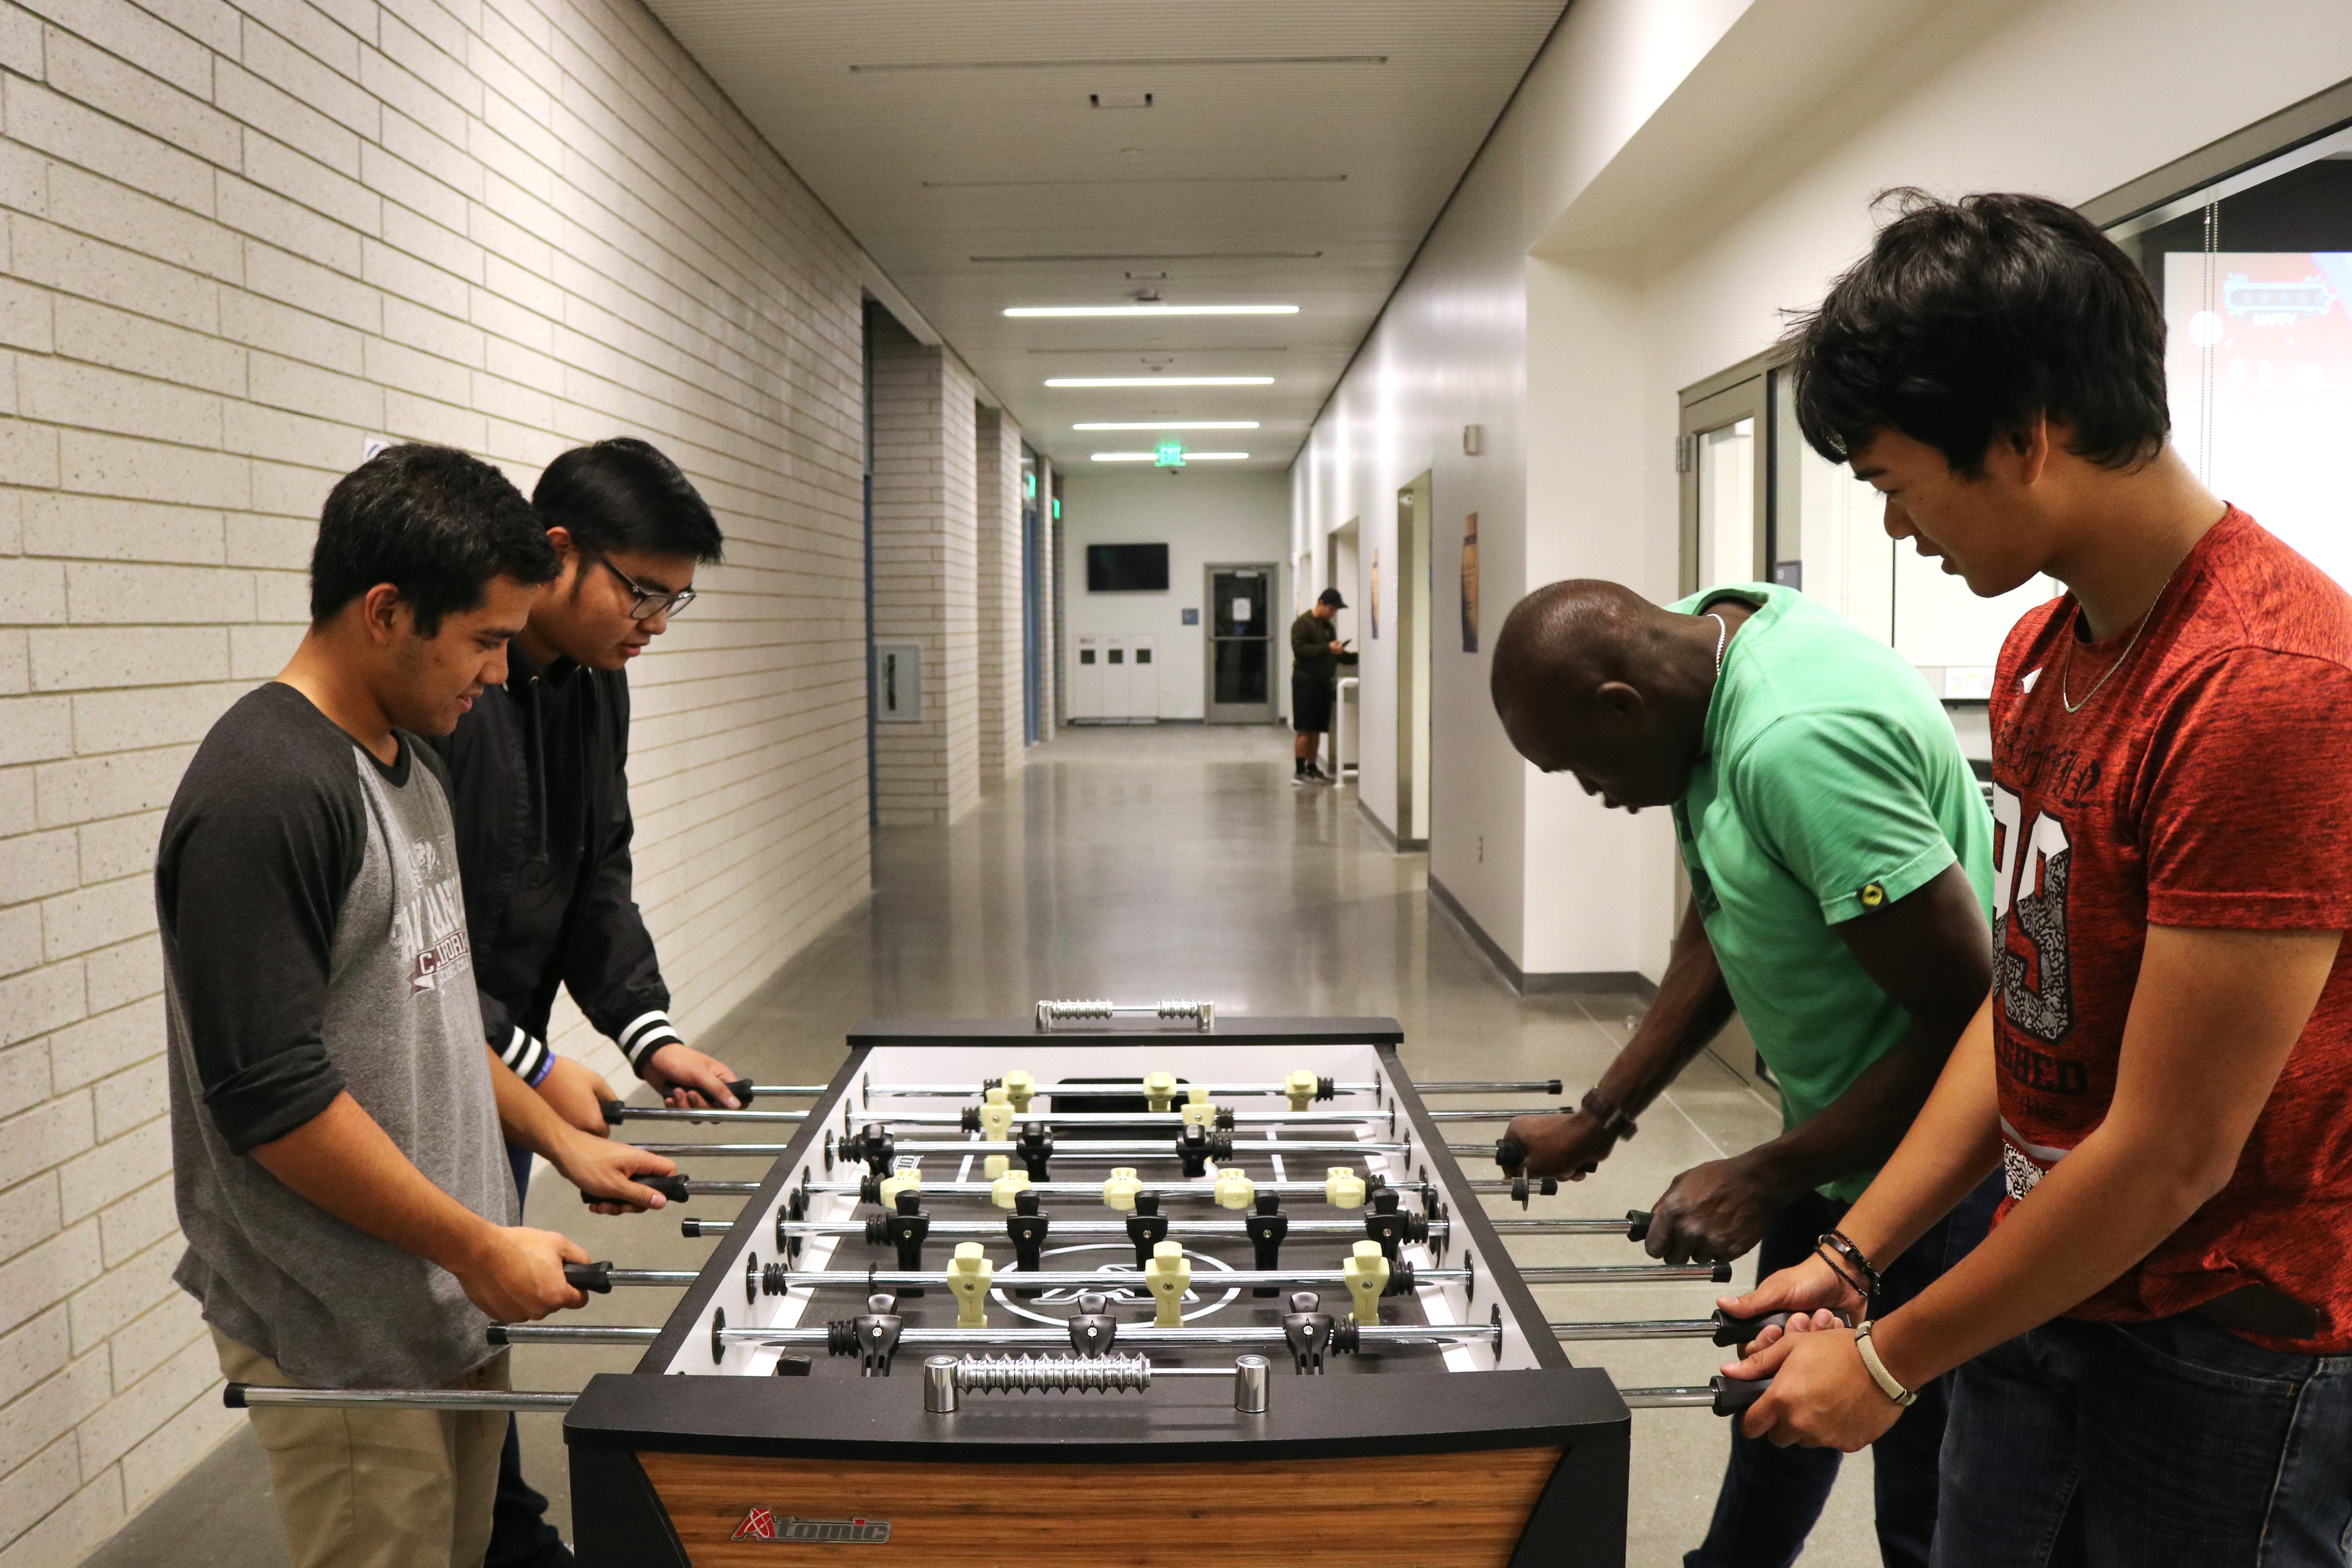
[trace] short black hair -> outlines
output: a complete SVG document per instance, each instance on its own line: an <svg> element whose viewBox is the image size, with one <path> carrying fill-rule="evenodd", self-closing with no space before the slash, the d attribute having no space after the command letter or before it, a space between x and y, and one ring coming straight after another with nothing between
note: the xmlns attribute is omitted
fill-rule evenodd
<svg viewBox="0 0 2352 1568"><path fill-rule="evenodd" d="M632 437L614 437L563 452L547 467L534 490L533 502L542 515L544 526L562 526L582 544L598 552L617 550L688 557L705 564L722 560L724 537L709 506L677 465L652 445Z"/></svg>
<svg viewBox="0 0 2352 1568"><path fill-rule="evenodd" d="M533 509L499 469L454 447L405 443L387 447L338 481L325 503L310 566L312 623L322 623L380 584L392 583L413 609L415 630L426 637L437 635L444 616L482 605L490 581L502 575L533 586L558 577L562 566Z"/></svg>
<svg viewBox="0 0 2352 1568"><path fill-rule="evenodd" d="M2069 451L2104 468L2129 469L2158 456L2170 430L2164 367L2166 327L2162 310L2137 267L2076 210L2031 194L1975 194L1952 202L1905 188L1882 194L1899 212L1878 234L1870 253L1838 279L1822 303L1791 327L1797 418L1806 440L1825 458L1839 463L1887 429L1937 448L1958 475L1978 477L1990 445L2045 416L2070 426Z"/></svg>

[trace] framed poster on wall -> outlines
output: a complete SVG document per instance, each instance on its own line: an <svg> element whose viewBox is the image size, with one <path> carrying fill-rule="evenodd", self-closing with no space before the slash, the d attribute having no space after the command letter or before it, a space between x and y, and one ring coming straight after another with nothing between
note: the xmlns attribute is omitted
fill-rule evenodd
<svg viewBox="0 0 2352 1568"><path fill-rule="evenodd" d="M1462 648L1465 653L1475 654L1479 647L1479 589L1477 541L1478 513L1473 512L1466 516L1461 552L1461 588Z"/></svg>

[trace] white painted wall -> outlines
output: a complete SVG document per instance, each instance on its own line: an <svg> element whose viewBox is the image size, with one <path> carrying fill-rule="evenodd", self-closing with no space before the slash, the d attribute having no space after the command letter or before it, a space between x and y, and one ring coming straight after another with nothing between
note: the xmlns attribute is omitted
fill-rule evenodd
<svg viewBox="0 0 2352 1568"><path fill-rule="evenodd" d="M1205 626L1209 618L1202 584L1205 564L1265 563L1277 574L1268 602L1276 647L1275 678L1277 712L1287 716L1287 631L1293 594L1288 498L1283 474L1261 471L1223 472L1194 466L1180 473L1067 474L1063 482L1064 679L1074 679L1076 637L1097 633L1156 635L1160 718L1200 721L1205 712ZM1086 547L1092 543L1167 543L1170 548L1170 588L1166 593L1090 594L1086 587ZM1203 626L1183 626L1181 610L1199 609Z"/></svg>
<svg viewBox="0 0 2352 1568"><path fill-rule="evenodd" d="M2083 201L2352 75L2352 11L2336 0L2273 0L2256 26L2225 26L2191 0L1580 0L1540 60L1321 417L1293 470L1294 538L1306 550L1360 513L1363 548L1392 573L1393 490L1433 464L1438 517L1478 510L1488 635L1526 589L1571 574L1615 577L1663 600L1676 585L1676 390L1759 353L1869 243L1872 195L1890 185L2028 189ZM1568 784L1536 777L1505 749L1484 692L1484 654L1464 657L1447 632L1448 563L1441 534L1432 871L1524 971L1541 974L1662 970L1673 903L1670 830L1663 815L1608 818ZM1392 821L1393 646L1366 641L1364 800ZM1897 644L1950 660L1963 650L1930 625L1935 586L1906 575L1923 616ZM1489 457L1460 457L1459 425L1483 422ZM1885 551L1857 529L1856 551Z"/></svg>

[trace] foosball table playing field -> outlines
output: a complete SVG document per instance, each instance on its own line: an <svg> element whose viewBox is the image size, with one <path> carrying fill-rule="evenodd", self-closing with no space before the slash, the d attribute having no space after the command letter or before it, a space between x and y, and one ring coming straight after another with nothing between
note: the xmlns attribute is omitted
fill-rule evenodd
<svg viewBox="0 0 2352 1568"><path fill-rule="evenodd" d="M563 1411L578 1560L591 1568L671 1568L854 1561L918 1564L1251 1564L1615 1565L1624 1562L1631 1407L1745 1408L1761 1384L1619 1390L1602 1369L1572 1365L1563 1341L1687 1338L1731 1345L1762 1326L1722 1318L1549 1324L1528 1285L1728 1279L1726 1266L1515 1267L1505 1234L1641 1234L1643 1217L1490 1217L1483 1198L1557 1194L1556 1183L1465 1176L1455 1154L1496 1158L1495 1144L1448 1144L1444 1122L1507 1118L1512 1110L1431 1110L1423 1093L1559 1090L1559 1084L1412 1084L1391 1018L1217 1018L1208 1004L1040 1003L1034 1021L869 1021L829 1085L748 1085L751 1106L734 1112L607 1107L609 1120L682 1163L672 1198L742 1198L732 1218L689 1217L684 1230L718 1243L698 1272L575 1266L581 1287L683 1289L659 1327L495 1326L499 1342L644 1342L638 1366L571 1394L230 1388L230 1403L413 1404ZM730 1161L768 1162L756 1183L707 1175ZM695 1125L694 1141L652 1142L666 1122ZM773 1142L729 1142L759 1126L791 1133Z"/></svg>

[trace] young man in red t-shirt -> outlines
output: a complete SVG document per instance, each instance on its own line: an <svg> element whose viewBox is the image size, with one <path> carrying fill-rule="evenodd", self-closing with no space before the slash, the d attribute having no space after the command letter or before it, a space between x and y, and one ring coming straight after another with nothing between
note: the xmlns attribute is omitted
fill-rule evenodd
<svg viewBox="0 0 2352 1568"><path fill-rule="evenodd" d="M2352 601L2317 569L2203 487L2168 442L2161 311L2135 266L2076 212L2039 197L1979 195L1953 205L1916 195L1797 332L1798 412L1809 441L1885 493L1885 528L1990 596L2047 572L2071 592L2023 618L2006 641L1994 689L1996 982L1907 1138L1816 1256L1727 1305L1741 1313L1821 1308L1728 1370L1775 1383L1744 1419L1750 1434L1853 1450L1880 1435L1927 1380L1958 1367L1945 1444L1937 1568L2058 1563L2346 1564L2352 1542L2352 963L2339 949L2352 917ZM1869 1321L1872 1275L1998 1164L2010 1193L1991 1237L1916 1300Z"/></svg>

